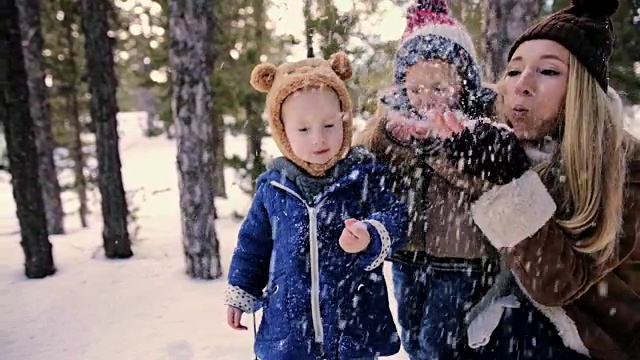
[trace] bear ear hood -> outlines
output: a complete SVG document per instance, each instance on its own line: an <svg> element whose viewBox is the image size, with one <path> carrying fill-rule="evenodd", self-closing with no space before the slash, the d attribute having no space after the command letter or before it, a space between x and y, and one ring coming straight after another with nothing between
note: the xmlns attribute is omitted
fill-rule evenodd
<svg viewBox="0 0 640 360"><path fill-rule="evenodd" d="M329 60L315 58L305 59L297 62L285 63L277 67L269 63L262 63L254 67L251 75L250 84L258 91L267 93L266 104L266 110L273 139L283 155L313 176L322 176L349 152L353 133L353 122L352 105L345 81L352 77L352 71L351 62L345 52L339 52L330 56ZM286 136L281 116L282 105L289 96L297 91L314 88L323 88L323 87L332 89L338 97L343 115L343 142L340 150L336 156L324 164L314 164L306 162L296 156L293 152Z"/></svg>
<svg viewBox="0 0 640 360"><path fill-rule="evenodd" d="M343 52L339 52L332 55L329 60L330 65L333 70L340 79L344 81L351 79L352 73L351 63L347 55Z"/></svg>
<svg viewBox="0 0 640 360"><path fill-rule="evenodd" d="M250 83L254 89L260 92L266 93L270 90L273 84L277 70L276 66L270 63L261 63L256 66L252 71L251 76Z"/></svg>

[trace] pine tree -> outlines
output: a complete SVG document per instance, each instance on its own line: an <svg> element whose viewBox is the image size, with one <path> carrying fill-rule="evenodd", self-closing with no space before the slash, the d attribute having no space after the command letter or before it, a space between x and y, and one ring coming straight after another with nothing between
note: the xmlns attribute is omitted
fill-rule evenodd
<svg viewBox="0 0 640 360"><path fill-rule="evenodd" d="M35 127L36 144L38 151L38 174L43 192L43 196L47 218L49 235L64 234L64 213L60 196L61 191L54 162L53 151L55 147L53 138L50 111L47 90L44 82L43 61L42 57L43 45L40 16L40 0L17 0L20 16L20 25L22 36L25 42L23 50L27 73L30 96L30 111Z"/></svg>
<svg viewBox="0 0 640 360"><path fill-rule="evenodd" d="M484 20L482 12L483 2L485 0L461 0L457 1L449 1L448 3L450 12L453 17L461 22L466 28L476 46L476 50L479 59L484 59L483 51L483 47L478 45L483 41L482 34Z"/></svg>
<svg viewBox="0 0 640 360"><path fill-rule="evenodd" d="M213 135L211 107L212 103L210 78L213 71L213 55L211 47L215 40L212 29L216 26L211 0L169 0L170 42L169 58L172 71L172 112L177 134L177 161L183 243L186 260L187 273L191 278L206 279L216 279L222 275L219 250L219 245L214 222L215 207L214 203L215 147Z"/></svg>
<svg viewBox="0 0 640 360"><path fill-rule="evenodd" d="M81 8L79 0L55 0L40 2L41 24L44 41L43 58L43 68L48 84L48 101L54 140L58 148L68 150L58 154L63 155L58 171L73 172L74 182L60 184L63 191L75 191L78 196L78 209L69 209L68 213L75 213L79 215L81 226L88 227L87 217L89 213L87 192L95 182L93 177L95 171L87 166L87 159L94 156L91 145L86 137L82 136L91 130L85 124L83 115L88 112L89 97L86 81L86 70L84 54L84 36L81 31Z"/></svg>
<svg viewBox="0 0 640 360"><path fill-rule="evenodd" d="M87 192L88 186L88 180L84 173L86 165L83 143L81 135L84 131L84 127L80 119L81 108L80 101L81 74L78 65L80 52L76 50L79 46L74 28L80 21L80 4L75 0L60 0L59 6L65 15L60 22L62 33L61 39L67 51L67 55L63 62L64 69L63 74L64 78L59 85L59 95L64 98L62 112L69 121L68 147L73 164L73 170L75 181L73 187L78 196L78 214L82 228L88 227L87 217L89 213Z"/></svg>
<svg viewBox="0 0 640 360"><path fill-rule="evenodd" d="M621 0L619 9L612 18L614 28L616 36L616 41L610 61L610 80L611 86L623 95L627 101L633 104L640 104L640 75L637 71L637 64L640 63L640 0Z"/></svg>
<svg viewBox="0 0 640 360"><path fill-rule="evenodd" d="M33 120L30 113L29 98L29 88L22 49L18 10L15 0L8 0L0 2L0 36L0 119L2 119L8 151L10 172L12 176L13 194L15 200L21 236L21 243L25 256L25 275L29 278L43 278L56 272L52 252L52 246L48 239L47 222L41 188L38 177L38 161Z"/></svg>
<svg viewBox="0 0 640 360"><path fill-rule="evenodd" d="M246 167L251 177L252 191L255 191L256 180L266 169L263 158L262 147L262 141L265 134L265 123L262 117L264 106L264 95L256 91L252 91L243 98L243 106L245 111L246 121L247 148ZM250 34L250 38L246 40L247 47L246 54L246 59L249 64L259 64L261 56L265 53L265 45L267 45L268 34L266 34L265 22L266 14L265 0L252 0L253 30Z"/></svg>
<svg viewBox="0 0 640 360"><path fill-rule="evenodd" d="M117 79L115 75L113 53L113 39L109 37L108 6L107 0L82 0L82 21L85 38L85 54L87 61L88 77L91 96L90 107L92 122L95 126L98 166L98 186L100 190L103 221L103 239L106 258L127 258L132 256L131 243L127 227L128 209L122 180L116 116L118 109L116 98Z"/></svg>
<svg viewBox="0 0 640 360"><path fill-rule="evenodd" d="M486 68L487 77L487 81L494 82L500 77L506 67L506 62L508 51L511 45L519 35L523 33L527 28L539 19L540 8L540 4L539 0L485 0L483 3L483 16L485 20L483 28L483 37L485 40L483 51Z"/></svg>

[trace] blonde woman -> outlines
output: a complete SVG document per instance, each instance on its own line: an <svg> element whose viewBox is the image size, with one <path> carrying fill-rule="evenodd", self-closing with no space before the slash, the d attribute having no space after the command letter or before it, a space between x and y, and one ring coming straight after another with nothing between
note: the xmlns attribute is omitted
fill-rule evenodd
<svg viewBox="0 0 640 360"><path fill-rule="evenodd" d="M569 7L554 14L527 30L513 45L508 55L509 63L499 86L498 110L529 156L533 169L514 175L514 180L504 185L497 185L480 196L472 206L473 220L503 257L506 265L515 278L516 290L509 296L499 298L484 310L469 327L469 341L479 351L466 358L485 359L637 359L640 355L640 242L637 235L640 222L640 162L631 147L632 140L623 130L620 98L608 85L608 63L614 39L610 17L618 7L618 1L573 1ZM464 132L462 126L441 117L432 124L432 131L440 135Z"/></svg>

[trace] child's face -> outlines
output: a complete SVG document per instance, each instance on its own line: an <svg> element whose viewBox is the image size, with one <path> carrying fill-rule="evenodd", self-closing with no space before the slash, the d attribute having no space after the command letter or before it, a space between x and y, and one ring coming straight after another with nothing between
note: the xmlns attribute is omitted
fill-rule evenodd
<svg viewBox="0 0 640 360"><path fill-rule="evenodd" d="M436 108L443 109L453 109L458 101L462 86L454 66L441 60L434 59L426 61L423 60L408 68L405 80L405 85L411 105L423 113L428 110Z"/></svg>
<svg viewBox="0 0 640 360"><path fill-rule="evenodd" d="M314 164L325 164L330 160L340 151L343 141L343 116L338 98L334 91L327 87L298 90L285 100L282 106L282 118L287 138L295 155L307 162Z"/></svg>

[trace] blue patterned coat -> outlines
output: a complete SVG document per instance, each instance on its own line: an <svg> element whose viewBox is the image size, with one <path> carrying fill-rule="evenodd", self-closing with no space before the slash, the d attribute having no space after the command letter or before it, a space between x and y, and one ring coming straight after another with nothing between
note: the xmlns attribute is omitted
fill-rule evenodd
<svg viewBox="0 0 640 360"><path fill-rule="evenodd" d="M261 360L351 359L355 358L392 355L399 351L400 343L389 307L387 290L382 269L384 258L404 245L408 214L406 206L391 194L385 178L387 169L369 157L356 164L310 203L306 202L295 184L277 170L270 170L259 177L253 203L240 229L238 244L233 256L229 273L229 285L225 302L248 313L262 307L263 313L255 345L255 351ZM348 254L340 248L338 240L344 227L344 219L353 218L365 221L372 239L369 248L358 254Z"/></svg>

